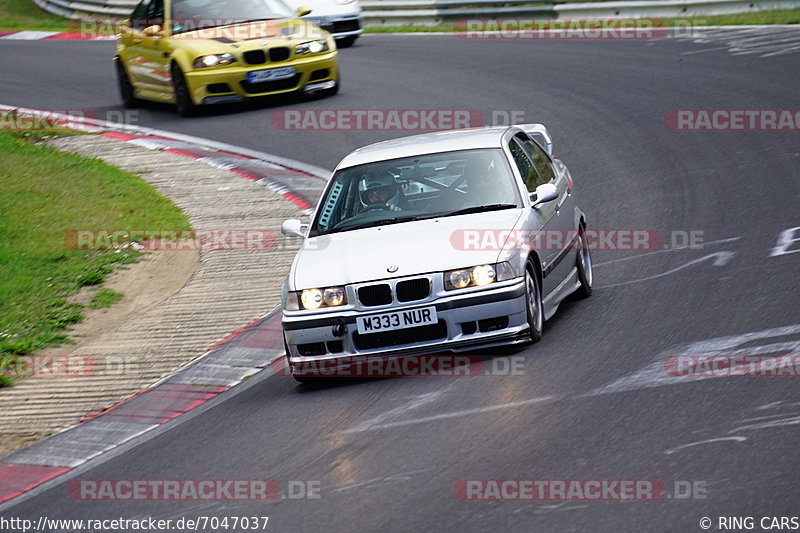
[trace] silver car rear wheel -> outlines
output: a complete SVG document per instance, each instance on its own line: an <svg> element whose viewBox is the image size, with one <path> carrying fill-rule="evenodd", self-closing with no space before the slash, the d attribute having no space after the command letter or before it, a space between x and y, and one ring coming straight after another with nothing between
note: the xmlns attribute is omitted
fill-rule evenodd
<svg viewBox="0 0 800 533"><path fill-rule="evenodd" d="M526 269L525 277L526 297L527 315L529 327L529 338L531 342L537 342L542 338L544 317L543 307L541 293L538 279L534 273L533 268L529 265Z"/></svg>

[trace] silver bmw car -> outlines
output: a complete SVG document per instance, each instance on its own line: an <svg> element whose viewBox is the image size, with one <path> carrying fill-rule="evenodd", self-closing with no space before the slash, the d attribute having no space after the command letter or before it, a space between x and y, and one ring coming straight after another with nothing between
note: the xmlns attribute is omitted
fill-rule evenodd
<svg viewBox="0 0 800 533"><path fill-rule="evenodd" d="M522 125L436 132L380 142L356 150L343 159L332 174L308 225L296 219L283 222L282 233L305 237L282 289L282 321L288 362L293 375L302 382L308 363L324 363L338 360L458 352L506 344L539 341L545 321L555 313L561 301L573 292L585 297L592 292L592 265L589 247L585 245L586 215L578 208L568 167L554 157L551 136L542 124Z"/></svg>

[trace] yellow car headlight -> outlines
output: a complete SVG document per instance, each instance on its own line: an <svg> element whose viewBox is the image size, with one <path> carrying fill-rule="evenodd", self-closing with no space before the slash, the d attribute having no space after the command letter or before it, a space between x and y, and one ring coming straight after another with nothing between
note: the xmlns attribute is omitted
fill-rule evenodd
<svg viewBox="0 0 800 533"><path fill-rule="evenodd" d="M307 55L313 53L318 53L327 51L329 48L326 40L316 40L300 44L295 47L295 55Z"/></svg>
<svg viewBox="0 0 800 533"><path fill-rule="evenodd" d="M315 310L324 307L334 307L346 304L346 295L344 287L330 287L323 289L307 289L300 292L300 301L303 309L310 310Z"/></svg>
<svg viewBox="0 0 800 533"><path fill-rule="evenodd" d="M229 53L223 54L201 56L195 59L193 67L197 68L207 68L230 64L236 61L236 57Z"/></svg>

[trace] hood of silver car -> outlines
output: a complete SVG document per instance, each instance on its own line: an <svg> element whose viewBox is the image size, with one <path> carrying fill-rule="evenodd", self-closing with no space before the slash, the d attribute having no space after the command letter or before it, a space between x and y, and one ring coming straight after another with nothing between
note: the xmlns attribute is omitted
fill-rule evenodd
<svg viewBox="0 0 800 533"><path fill-rule="evenodd" d="M293 282L292 290L333 286L440 271L496 262L503 242L494 242L494 235L502 239L501 231L513 229L521 215L521 208L490 212L422 220L330 234L306 239L297 255L290 277ZM481 234L479 239L465 240L464 231Z"/></svg>

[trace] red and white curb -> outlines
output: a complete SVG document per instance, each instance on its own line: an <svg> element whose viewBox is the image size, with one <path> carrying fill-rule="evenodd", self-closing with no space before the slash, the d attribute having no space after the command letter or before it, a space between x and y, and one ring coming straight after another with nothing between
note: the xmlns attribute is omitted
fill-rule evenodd
<svg viewBox="0 0 800 533"><path fill-rule="evenodd" d="M284 373L283 341L279 309L275 309L228 336L205 354L149 388L104 410L85 415L79 424L6 456L0 462L0 505L0 510L13 504L12 500L48 481L67 473L96 457L157 428L197 408L250 377L266 369L280 368L279 373Z"/></svg>
<svg viewBox="0 0 800 533"><path fill-rule="evenodd" d="M82 465L90 460L185 414L194 410L257 373L283 363L283 340L279 309L275 309L226 337L203 355L149 388L104 410L85 415L79 424L3 457L0 465L0 509L15 504L11 500ZM49 115L54 122L76 129L94 132L117 140L193 158L214 167L229 170L278 192L288 201L309 213L329 174L325 169L264 153L196 137L147 128L134 127L88 119L79 119L54 112ZM39 117L49 112L0 105L0 112L13 111L20 114L34 114Z"/></svg>
<svg viewBox="0 0 800 533"><path fill-rule="evenodd" d="M246 179L260 183L279 194L286 200L292 203L306 214L310 214L314 204L302 194L293 191L283 183L293 179L307 179L315 177L305 172L268 162L264 165L262 160L226 151L216 150L211 150L207 148L176 145L173 139L150 135L141 135L119 132L102 132L100 135L151 149L156 149L194 159L213 167L230 171L237 174ZM253 167L252 163L263 163L260 167ZM319 180L314 178L313 185L317 185Z"/></svg>
<svg viewBox="0 0 800 533"><path fill-rule="evenodd" d="M231 171L247 179L264 185L295 205L306 214L310 214L316 201L330 174L328 170L312 165L267 153L193 136L144 127L99 120L58 111L52 111L0 105L0 113L12 112L42 120L46 119L70 129L91 132L154 150L161 150L195 159L213 167Z"/></svg>

